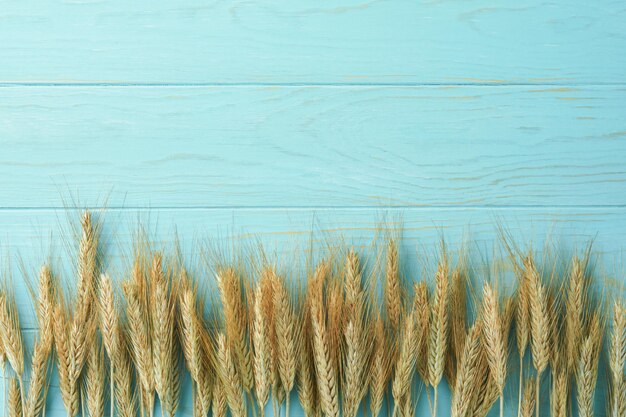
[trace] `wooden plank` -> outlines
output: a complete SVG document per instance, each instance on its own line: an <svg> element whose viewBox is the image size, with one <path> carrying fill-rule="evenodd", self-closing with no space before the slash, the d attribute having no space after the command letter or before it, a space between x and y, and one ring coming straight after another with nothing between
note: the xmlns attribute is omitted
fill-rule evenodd
<svg viewBox="0 0 626 417"><path fill-rule="evenodd" d="M143 0L134 2L34 1L0 1L0 83L291 83L382 83L386 84L457 83L624 83L626 32L622 2L613 0L585 1L556 0L548 5L540 0L526 0L508 5L497 5L485 0L438 2L346 0L325 4L312 0L294 2L285 0L217 2L187 0L173 4Z"/></svg>
<svg viewBox="0 0 626 417"><path fill-rule="evenodd" d="M112 88L16 87L2 89L0 132L0 207L59 207L73 202L69 194L77 194L81 204L93 205L109 194L109 206L144 207L267 207L458 206L617 206L626 204L626 171L623 164L626 153L626 121L623 116L626 88L600 87L561 88L515 87L208 87Z"/></svg>
<svg viewBox="0 0 626 417"><path fill-rule="evenodd" d="M507 208L503 209L449 208L412 208L382 211L375 209L282 210L278 209L179 209L109 210L98 215L103 221L104 266L113 278L119 279L127 274L134 236L140 222L148 230L155 249L171 250L178 235L183 255L188 257L190 270L196 270L208 293L215 289L210 270L200 254L217 250L224 253L240 253L262 242L269 257L291 270L298 270L313 248L315 253L322 254L330 247L354 246L364 254L370 254L370 265L375 253L392 233L402 237L403 268L408 277L423 277L426 265L431 265L436 258L440 240L444 236L451 255L466 247L475 261L493 256L493 245L499 241L498 225L503 225L523 248L531 244L538 250L548 241L562 254L580 251L594 238L598 276L608 280L608 288L614 288L623 277L624 245L626 238L626 208ZM35 324L26 277L34 280L43 262L51 263L58 276L71 280L74 273L75 240L70 226L79 218L77 210L2 210L0 214L0 251L5 257L4 264L10 263L23 326L31 329Z"/></svg>

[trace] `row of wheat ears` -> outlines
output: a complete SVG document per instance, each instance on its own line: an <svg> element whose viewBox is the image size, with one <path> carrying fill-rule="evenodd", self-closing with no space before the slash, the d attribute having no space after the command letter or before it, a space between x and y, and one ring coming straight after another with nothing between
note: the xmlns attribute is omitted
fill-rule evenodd
<svg viewBox="0 0 626 417"><path fill-rule="evenodd" d="M594 397L605 324L604 309L594 305L588 292L589 282L585 262L574 258L564 286L553 286L543 278L531 256L516 256L517 289L513 295L498 294L497 286L485 282L475 315L470 313L467 275L457 268L450 273L445 255L438 265L432 295L424 281L408 292L400 276L396 241L389 240L385 253L382 303L378 301L354 251L348 250L342 262L320 261L300 292L295 290L270 264L259 269L257 280L242 275L236 268L225 266L216 270L221 303L221 317L205 320L203 299L183 268L168 269L159 253L150 254L148 262L137 257L130 278L123 282L123 297L117 298L112 279L98 273L98 233L88 213L83 214L79 247L76 289L71 301L65 299L48 266L41 268L35 304L40 334L34 345L28 389L24 385L25 357L15 299L5 288L0 294L0 362L8 361L15 375L9 380L5 403L9 416L37 417L44 414L52 363L56 363L62 399L69 416L103 417L110 392L110 415L153 417L157 394L164 416L174 416L179 405L182 359L192 379L194 416L246 416L248 407L262 416L271 396L275 416L284 403L288 417L290 393L296 388L305 417L356 417L361 406L374 417L380 414L388 392L393 416L413 417L417 399L413 382L416 371L426 386L432 417L438 410L438 387L444 376L452 390L451 411L452 417L484 417L499 400L501 417L508 371L510 332L515 334L520 361L518 415L540 417L540 382L550 369L549 403L552 417L569 416L574 408L583 417L594 414ZM608 356L610 372L609 416L626 416L626 311L620 301L614 301ZM524 380L524 357L529 344L534 374Z"/></svg>

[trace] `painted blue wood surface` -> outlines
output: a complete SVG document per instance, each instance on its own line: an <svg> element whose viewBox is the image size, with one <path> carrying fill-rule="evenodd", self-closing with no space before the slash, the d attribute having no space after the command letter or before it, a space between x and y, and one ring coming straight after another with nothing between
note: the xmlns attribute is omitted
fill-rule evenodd
<svg viewBox="0 0 626 417"><path fill-rule="evenodd" d="M163 2L0 0L0 251L11 266L28 347L34 336L34 317L23 272L32 276L43 261L51 261L59 275L71 276L68 218L77 219L73 206L105 207L104 237L108 247L107 268L117 279L127 272L125 259L138 221L148 224L157 247L171 247L178 233L186 255L215 244L245 246L259 238L285 264L294 259L294 248L346 243L367 251L375 237L402 227L403 251L412 257L406 271L411 277L424 274L422 265L435 256L433 247L443 234L454 253L465 243L479 256L491 254L500 223L520 242L540 246L547 240L564 255L580 249L592 239L598 255L596 270L610 292L622 291L626 234L626 31L624 2L604 0L594 2L526 0L508 4L483 1L304 1ZM48 401L48 417L65 416L54 378ZM187 386L179 415L191 416L190 391Z"/></svg>

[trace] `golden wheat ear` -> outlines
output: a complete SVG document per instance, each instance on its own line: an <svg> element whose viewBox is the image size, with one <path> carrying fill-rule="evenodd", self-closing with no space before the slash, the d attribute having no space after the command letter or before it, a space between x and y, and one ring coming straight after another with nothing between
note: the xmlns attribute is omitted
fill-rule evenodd
<svg viewBox="0 0 626 417"><path fill-rule="evenodd" d="M587 333L580 349L580 353L576 375L577 396L576 397L580 417L593 417L594 413L594 396L596 387L599 359L602 347L602 341L603 331L600 317L596 311L592 316Z"/></svg>
<svg viewBox="0 0 626 417"><path fill-rule="evenodd" d="M385 281L384 290L385 288L385 305L388 319L392 328L397 331L400 325L403 308L403 291L402 284L400 280L399 269L399 259L397 240L390 239L387 246L386 260Z"/></svg>
<svg viewBox="0 0 626 417"><path fill-rule="evenodd" d="M536 406L536 396L535 387L536 385L535 378L529 378L524 385L524 393L521 410L521 417L533 417Z"/></svg>
<svg viewBox="0 0 626 417"><path fill-rule="evenodd" d="M471 327L465 341L463 351L460 356L460 360L458 367L457 376L453 393L451 413L451 417L463 417L467 416L474 398L480 375L480 371L479 367L480 363L481 349L480 336L482 331L480 320Z"/></svg>
<svg viewBox="0 0 626 417"><path fill-rule="evenodd" d="M373 320L374 346L370 367L370 409L372 417L378 417L382 406L384 396L390 377L392 370L392 355L389 348L389 339L386 333L384 323L380 313L378 313L375 320Z"/></svg>
<svg viewBox="0 0 626 417"><path fill-rule="evenodd" d="M8 388L7 401L8 417L22 417L23 413L22 402L22 393L19 384L18 380L14 378L9 379Z"/></svg>
<svg viewBox="0 0 626 417"><path fill-rule="evenodd" d="M24 350L17 306L13 297L5 291L0 290L0 335L4 348L4 352L12 368L17 375L19 380L23 377L24 371Z"/></svg>
<svg viewBox="0 0 626 417"><path fill-rule="evenodd" d="M436 413L438 396L438 386L443 376L446 353L448 345L448 295L449 280L447 263L444 259L439 265L435 278L435 290L431 305L431 317L429 331L428 360L428 376L430 385L434 388L433 411L433 417L436 417Z"/></svg>
<svg viewBox="0 0 626 417"><path fill-rule="evenodd" d="M220 382L223 387L226 400L233 416L234 417L246 417L246 410L244 393L235 366L232 354L225 335L219 334L217 338L217 358L219 369Z"/></svg>
<svg viewBox="0 0 626 417"><path fill-rule="evenodd" d="M610 337L609 352L609 366L611 373L612 401L611 410L612 416L617 416L621 407L620 402L621 398L620 394L623 390L624 370L626 363L626 309L620 300L614 302L612 322L612 329Z"/></svg>

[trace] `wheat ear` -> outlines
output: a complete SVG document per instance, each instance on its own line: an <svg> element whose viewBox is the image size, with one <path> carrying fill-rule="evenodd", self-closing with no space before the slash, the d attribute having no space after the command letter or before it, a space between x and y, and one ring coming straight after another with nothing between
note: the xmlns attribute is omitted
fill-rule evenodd
<svg viewBox="0 0 626 417"><path fill-rule="evenodd" d="M149 291L143 270L139 261L135 261L133 268L133 279L124 283L123 287L126 300L126 311L129 340L133 359L138 377L138 381L141 388L141 405L146 411L149 417L153 417L154 391L154 374L151 333L150 328L151 322L150 318L151 310L148 305Z"/></svg>
<svg viewBox="0 0 626 417"><path fill-rule="evenodd" d="M437 407L438 386L443 375L446 354L448 334L448 273L447 264L444 262L439 264L435 279L435 291L432 302L431 318L429 332L428 361L428 375L430 384L434 389L433 412L433 417L436 417Z"/></svg>
<svg viewBox="0 0 626 417"><path fill-rule="evenodd" d="M564 367L561 369L553 371L551 394L550 400L551 402L551 417L565 417L568 415L569 381L569 375L567 369Z"/></svg>
<svg viewBox="0 0 626 417"><path fill-rule="evenodd" d="M299 345L298 337L299 339L297 321L290 298L282 278L273 274L273 293L274 321L276 337L277 353L277 366L282 386L284 388L286 397L286 417L289 417L289 404L290 394L293 388L295 380L297 365L297 359L300 355L297 349Z"/></svg>
<svg viewBox="0 0 626 417"><path fill-rule="evenodd" d="M496 292L489 283L485 283L483 291L483 304L482 308L483 332L485 349L488 365L493 379L496 384L500 398L500 416L503 417L503 395L507 369L507 348L505 340L506 336L504 332L500 308Z"/></svg>
<svg viewBox="0 0 626 417"><path fill-rule="evenodd" d="M468 416L476 388L477 380L480 375L478 365L480 364L481 346L480 342L481 328L480 321L473 325L465 339L463 351L460 355L452 402L451 417L464 417Z"/></svg>
<svg viewBox="0 0 626 417"><path fill-rule="evenodd" d="M10 378L8 386L8 396L7 400L9 417L23 417L22 398L22 394L17 378Z"/></svg>
<svg viewBox="0 0 626 417"><path fill-rule="evenodd" d="M413 309L416 321L418 341L417 352L418 360L416 361L418 373L425 383L429 382L428 373L428 350L429 336L430 310L428 296L428 289L425 282L421 282L414 285L414 294Z"/></svg>
<svg viewBox="0 0 626 417"><path fill-rule="evenodd" d="M305 417L312 417L316 414L317 404L317 391L312 343L312 338L310 312L310 298L311 294L309 292L300 311L299 321L300 329L299 347L300 357L297 375L298 379L298 385L297 387L299 400L304 412Z"/></svg>
<svg viewBox="0 0 626 417"><path fill-rule="evenodd" d="M217 338L217 358L219 366L219 373L221 384L223 388L225 396L233 417L246 417L245 399L241 384L235 366L230 348L227 342L226 338L223 334L219 334Z"/></svg>
<svg viewBox="0 0 626 417"><path fill-rule="evenodd" d="M403 403L410 394L413 379L413 375L415 368L416 354L418 342L416 335L415 323L415 319L412 314L408 314L404 319L402 327L402 332L399 339L399 352L394 369L394 375L392 385L392 393L395 403L393 416L396 416L398 405Z"/></svg>
<svg viewBox="0 0 626 417"><path fill-rule="evenodd" d="M242 292L240 279L233 268L225 268L218 271L217 276L218 285L222 303L226 331L226 335L235 355L238 371L245 391L250 394L253 384L253 373L251 356L249 348L247 344L247 314Z"/></svg>
<svg viewBox="0 0 626 417"><path fill-rule="evenodd" d="M24 417L38 417L44 409L46 396L50 357L52 349L52 340L51 336L44 334L43 330L40 330L41 333L40 340L35 343L32 358L28 396L25 404Z"/></svg>
<svg viewBox="0 0 626 417"><path fill-rule="evenodd" d="M397 330L400 326L401 316L403 309L403 295L402 286L400 281L398 253L398 246L396 240L390 239L387 246L385 280L385 304L388 319L393 329Z"/></svg>
<svg viewBox="0 0 626 417"><path fill-rule="evenodd" d="M370 409L372 417L378 417L382 406L384 394L392 371L392 356L389 351L387 334L386 334L383 321L379 313L373 323L374 329L374 348L370 368Z"/></svg>
<svg viewBox="0 0 626 417"><path fill-rule="evenodd" d="M626 310L620 301L615 301L613 311L612 330L610 339L609 360L609 366L611 373L613 396L612 415L617 417L620 406L619 403L619 393L624 377L624 367L626 363Z"/></svg>
<svg viewBox="0 0 626 417"><path fill-rule="evenodd" d="M452 273L450 293L450 336L451 342L448 351L446 366L446 376L453 390L456 385L455 382L458 370L459 361L464 349L464 344L467 333L466 325L467 305L466 294L467 296L466 279L466 275L461 272L458 267Z"/></svg>
<svg viewBox="0 0 626 417"><path fill-rule="evenodd" d="M566 303L565 326L565 345L568 368L573 371L578 363L578 356L583 337L582 330L584 326L583 320L584 316L585 300L585 287L583 266L578 258L574 257L570 274Z"/></svg>
<svg viewBox="0 0 626 417"><path fill-rule="evenodd" d="M531 255L524 260L525 267L525 271L528 275L529 289L529 301L531 325L531 348L533 363L537 372L536 383L536 396L535 400L536 408L536 417L539 417L540 403L540 397L539 393L542 373L547 368L551 353L551 328L547 292L542 282Z"/></svg>
<svg viewBox="0 0 626 417"><path fill-rule="evenodd" d="M177 348L175 311L176 307L175 303L176 295L175 290L165 272L162 263L162 256L157 253L153 258L150 276L151 280L150 304L152 309L152 323L151 332L154 373L156 390L161 400L162 405L169 416L174 416L178 406L180 386L179 368L178 363L179 354Z"/></svg>
<svg viewBox="0 0 626 417"><path fill-rule="evenodd" d="M85 380L85 388L87 400L87 409L90 417L104 417L105 400L106 370L104 360L104 351L102 346L97 342L93 342L91 345L86 367Z"/></svg>
<svg viewBox="0 0 626 417"><path fill-rule="evenodd" d="M533 378L529 378L524 385L524 393L521 410L521 417L532 417L535 411L537 398L536 397L535 387L536 383Z"/></svg>
<svg viewBox="0 0 626 417"><path fill-rule="evenodd" d="M335 367L330 339L327 328L326 319L324 314L323 295L323 285L328 272L328 264L324 262L317 266L314 279L311 284L312 297L310 301L311 317L311 327L313 342L313 354L315 367L317 378L317 384L320 396L321 406L326 417L339 417L339 396L337 380L337 371Z"/></svg>
<svg viewBox="0 0 626 417"><path fill-rule="evenodd" d="M227 409L228 405L223 386L219 383L215 383L213 387L212 402L212 412L214 417L226 417L227 413Z"/></svg>
<svg viewBox="0 0 626 417"><path fill-rule="evenodd" d="M527 348L530 335L530 316L529 293L529 274L524 271L518 275L518 282L515 313L515 332L517 348L519 360L519 382L518 405L518 417L521 415L522 400L524 385L524 358Z"/></svg>
<svg viewBox="0 0 626 417"><path fill-rule="evenodd" d="M252 335L251 335L253 350L253 364L255 384L255 392L260 415L262 417L269 397L270 387L270 367L269 324L263 308L263 296L261 284L258 284L254 291L253 302Z"/></svg>
<svg viewBox="0 0 626 417"><path fill-rule="evenodd" d="M0 292L0 336L2 340L5 354L11 366L17 375L21 382L24 372L24 350L21 331L16 303L13 297L4 292ZM20 388L22 387L20 381Z"/></svg>
<svg viewBox="0 0 626 417"><path fill-rule="evenodd" d="M590 322L588 334L584 337L580 351L580 355L576 375L578 412L580 417L593 417L593 401L597 378L598 363L602 344L602 331L599 317L595 313Z"/></svg>
<svg viewBox="0 0 626 417"><path fill-rule="evenodd" d="M79 393L76 385L71 382L70 374L71 364L67 318L67 313L63 305L59 303L55 306L54 315L54 343L57 360L57 367L59 378L59 383L62 399L69 417L75 416L78 412Z"/></svg>
<svg viewBox="0 0 626 417"><path fill-rule="evenodd" d="M180 323L180 338L186 363L188 369L192 380L196 387L200 380L200 376L202 372L202 345L200 325L196 304L196 291L192 284L183 278L183 287L179 293L179 299L180 313L179 317Z"/></svg>
<svg viewBox="0 0 626 417"><path fill-rule="evenodd" d="M119 349L116 353L114 361L114 375L115 397L115 402L117 405L117 412L119 417L135 417L137 408L136 399L133 383L133 368L131 363L130 356L124 337L122 336ZM138 381L139 386L142 384Z"/></svg>

